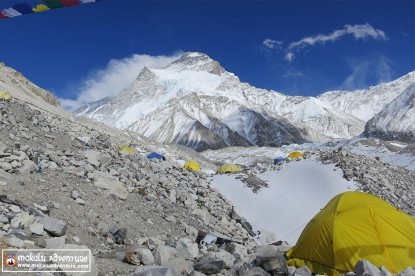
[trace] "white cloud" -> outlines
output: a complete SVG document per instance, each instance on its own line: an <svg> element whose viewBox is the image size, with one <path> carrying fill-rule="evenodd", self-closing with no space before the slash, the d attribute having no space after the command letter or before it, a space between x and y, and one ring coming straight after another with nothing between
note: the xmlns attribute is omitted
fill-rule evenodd
<svg viewBox="0 0 415 276"><path fill-rule="evenodd" d="M349 90L353 90L361 88L368 86L366 82L368 74L368 71L370 63L366 61L355 65L352 67L352 71L350 75L346 77L346 78L341 86L343 90L344 89Z"/></svg>
<svg viewBox="0 0 415 276"><path fill-rule="evenodd" d="M378 59L378 63L376 67L376 71L375 71L377 75L378 81L384 83L384 82L388 82L392 80L392 76L393 74L391 66L390 67L391 60L383 56L382 56Z"/></svg>
<svg viewBox="0 0 415 276"><path fill-rule="evenodd" d="M349 65L352 71L346 78L341 85L339 89L352 90L366 88L370 86L370 85L388 82L392 80L393 71L390 65L391 61L387 58L382 55L371 61L365 61L349 60Z"/></svg>
<svg viewBox="0 0 415 276"><path fill-rule="evenodd" d="M292 42L287 48L286 60L291 61L294 57L294 52L299 51L304 48L308 46L313 46L317 44L324 44L327 42L333 42L337 40L341 37L348 35L352 35L356 39L362 39L371 38L377 40L386 40L387 38L384 32L381 30L373 28L370 24L367 23L363 25L345 25L343 30L336 30L329 34L319 34L315 36L306 37L298 41Z"/></svg>
<svg viewBox="0 0 415 276"><path fill-rule="evenodd" d="M265 39L262 43L263 45L269 49L273 50L277 50L282 48L281 45L282 47L282 43L283 42L274 40L267 38L269 39Z"/></svg>
<svg viewBox="0 0 415 276"><path fill-rule="evenodd" d="M294 54L291 52L289 52L287 53L285 58L287 59L285 60L292 61L290 60L294 59Z"/></svg>
<svg viewBox="0 0 415 276"><path fill-rule="evenodd" d="M68 99L59 99L63 108L72 111L90 102L98 100L108 96L112 97L117 95L123 89L132 83L142 69L146 66L150 68L155 68L164 66L170 63L179 57L181 53L177 53L172 56L159 56L141 55L135 54L130 57L124 58L119 60L115 59L111 60L105 68L98 71L93 74L79 85L79 93L76 100Z"/></svg>

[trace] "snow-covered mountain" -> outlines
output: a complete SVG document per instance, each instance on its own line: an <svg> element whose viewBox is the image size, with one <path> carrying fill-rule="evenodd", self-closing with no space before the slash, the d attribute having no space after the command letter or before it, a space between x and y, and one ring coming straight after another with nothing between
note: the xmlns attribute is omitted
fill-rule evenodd
<svg viewBox="0 0 415 276"><path fill-rule="evenodd" d="M381 138L387 140L397 140L415 144L415 82L404 91L391 102L384 107L381 111L368 121L365 127L365 134L368 136Z"/></svg>
<svg viewBox="0 0 415 276"><path fill-rule="evenodd" d="M368 121L399 95L408 87L415 82L415 71L413 71L400 78L390 82L372 86L365 90L347 91L330 91L322 94L317 98L335 108L352 115L364 121Z"/></svg>
<svg viewBox="0 0 415 276"><path fill-rule="evenodd" d="M216 61L201 53L186 53L168 66L156 69L144 68L133 83L112 100L89 104L76 111L76 114L93 118L115 127L132 130L163 143L176 142L199 150L221 148L231 145L236 146L265 145L276 146L285 144L327 140L331 138L349 138L361 133L364 128L364 121L345 113L314 97L300 97L286 96L280 93L256 88L246 83L242 83L233 73L228 72Z"/></svg>

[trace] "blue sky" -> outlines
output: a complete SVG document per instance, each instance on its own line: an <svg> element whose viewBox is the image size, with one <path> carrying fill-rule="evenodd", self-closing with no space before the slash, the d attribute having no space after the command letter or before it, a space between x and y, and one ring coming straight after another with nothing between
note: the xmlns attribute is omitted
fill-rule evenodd
<svg viewBox="0 0 415 276"><path fill-rule="evenodd" d="M143 66L158 67L169 62L181 52L196 51L205 53L222 64L225 69L236 74L241 80L260 88L272 89L288 95L301 95L314 96L328 90L365 88L400 77L415 69L415 1L142 1L104 0L100 2L0 20L0 61L21 72L34 83L52 92L60 99L65 99L64 106L73 108L85 102L116 94L136 77ZM0 9L8 8L17 3L26 3L40 2L31 0L13 1L0 0Z"/></svg>

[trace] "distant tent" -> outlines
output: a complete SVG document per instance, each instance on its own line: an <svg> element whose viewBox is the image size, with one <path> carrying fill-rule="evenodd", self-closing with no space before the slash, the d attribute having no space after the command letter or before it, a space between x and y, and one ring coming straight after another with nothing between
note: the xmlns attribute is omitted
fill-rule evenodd
<svg viewBox="0 0 415 276"><path fill-rule="evenodd" d="M128 146L127 145L123 145L119 147L118 152L122 152L128 154L134 154L134 150Z"/></svg>
<svg viewBox="0 0 415 276"><path fill-rule="evenodd" d="M288 156L287 158L291 159L302 158L300 159L304 158L302 153L297 151L293 151L295 152L291 152Z"/></svg>
<svg viewBox="0 0 415 276"><path fill-rule="evenodd" d="M404 270L409 266L415 266L415 220L407 214L402 212L383 200L375 196L361 192L345 192L334 197L307 225L301 234L295 246L287 252L288 265L299 267L307 265L314 274L338 275L353 271L356 264L359 260L368 260L377 267L384 266L392 273L398 273Z"/></svg>
<svg viewBox="0 0 415 276"><path fill-rule="evenodd" d="M195 171L200 171L200 166L197 162L193 161L189 161L185 163L184 168L185 169Z"/></svg>
<svg viewBox="0 0 415 276"><path fill-rule="evenodd" d="M158 153L154 152L153 152L148 155L147 156L148 159L153 159L153 158L161 160L166 160L164 156Z"/></svg>
<svg viewBox="0 0 415 276"><path fill-rule="evenodd" d="M216 173L219 174L230 173L234 173L241 172L242 170L240 167L234 164L225 164L219 167L218 166Z"/></svg>
<svg viewBox="0 0 415 276"><path fill-rule="evenodd" d="M274 160L274 165L284 162L286 159L285 157L279 157L275 159Z"/></svg>
<svg viewBox="0 0 415 276"><path fill-rule="evenodd" d="M9 92L4 91L0 91L0 100L10 100L12 97Z"/></svg>

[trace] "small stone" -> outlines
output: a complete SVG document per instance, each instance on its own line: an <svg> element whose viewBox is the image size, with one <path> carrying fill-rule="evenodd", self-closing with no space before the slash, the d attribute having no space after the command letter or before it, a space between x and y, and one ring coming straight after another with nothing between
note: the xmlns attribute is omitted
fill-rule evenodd
<svg viewBox="0 0 415 276"><path fill-rule="evenodd" d="M130 264L134 265L138 265L140 264L140 260L136 254L135 252L127 252L125 255L125 261Z"/></svg>
<svg viewBox="0 0 415 276"><path fill-rule="evenodd" d="M9 208L9 210L15 213L17 213L21 212L21 210L19 206L15 205L11 205Z"/></svg>
<svg viewBox="0 0 415 276"><path fill-rule="evenodd" d="M29 228L31 232L32 233L38 235L42 235L44 232L43 225L39 223L35 223L31 224Z"/></svg>
<svg viewBox="0 0 415 276"><path fill-rule="evenodd" d="M71 198L77 200L75 199L79 198L79 192L76 190L72 190L71 194Z"/></svg>
<svg viewBox="0 0 415 276"><path fill-rule="evenodd" d="M17 238L8 238L4 240L4 242L12 247L19 248L23 248L24 246L24 242L21 240Z"/></svg>
<svg viewBox="0 0 415 276"><path fill-rule="evenodd" d="M86 202L82 199L80 198L76 198L75 202L81 205L85 205Z"/></svg>

